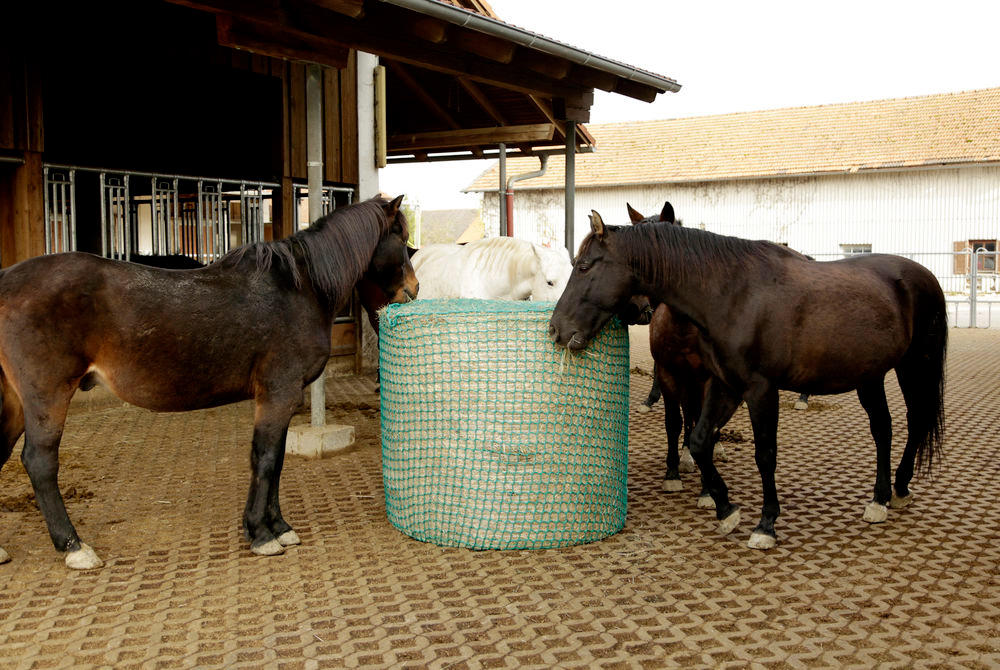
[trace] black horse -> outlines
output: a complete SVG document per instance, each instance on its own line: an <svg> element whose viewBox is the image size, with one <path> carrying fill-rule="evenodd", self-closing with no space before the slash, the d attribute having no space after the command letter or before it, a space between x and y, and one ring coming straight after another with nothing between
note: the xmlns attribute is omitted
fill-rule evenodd
<svg viewBox="0 0 1000 670"><path fill-rule="evenodd" d="M582 242L571 278L550 319L552 340L572 350L582 350L613 315L626 307L635 294L648 296L652 304L664 303L689 318L704 336L706 369L711 373L703 409L691 439L691 452L715 503L721 531L730 533L739 522L739 507L730 503L727 487L712 462L710 449L712 432L743 398L748 406L755 439L755 458L762 480L764 501L760 520L749 540L751 548L768 549L776 543L774 524L780 510L774 478L779 388L819 395L855 390L868 415L878 455L874 498L865 508L864 520L874 523L887 519L887 506L900 507L911 501L909 486L915 467L930 470L934 455L940 448L944 425L944 369L948 333L943 293L934 275L918 263L893 255L866 255L828 262L816 262L779 245L724 236L661 223L626 227L605 226L599 214L591 213L591 234ZM895 368L907 410L907 442L892 486L890 482L891 419L884 390L884 377Z"/></svg>
<svg viewBox="0 0 1000 670"><path fill-rule="evenodd" d="M235 249L208 267L188 270L165 270L78 253L55 254L26 260L0 272L0 389L2 393L0 466L8 459L21 433L26 437L21 457L56 549L65 552L68 567L86 569L102 565L94 550L81 542L67 514L57 482L59 444L70 399L78 386L92 384L95 377L126 402L157 411L181 411L215 406L252 398L256 401L251 458L251 481L242 524L254 554L277 554L300 539L281 515L278 490L289 421L301 402L303 388L321 375L329 357L332 319L364 276L376 284L395 302L416 297L416 279L406 251L408 224L399 207L402 195L394 200L374 199L336 210L286 240L256 243Z"/></svg>
<svg viewBox="0 0 1000 670"><path fill-rule="evenodd" d="M650 349L654 362L652 387L644 407L651 407L662 395L664 399L664 423L667 440L666 470L663 489L672 492L680 491L682 487L680 471L692 472L695 466L689 451L691 434L697 419L700 415L706 386L710 376L702 361L701 336L695 324L684 315L671 309L664 302L656 306L649 323L649 337ZM667 201L657 216L645 217L627 203L627 211L633 225L660 223L682 226L681 220L676 218L672 205ZM702 506L715 506L707 491L703 489L698 503ZM713 437L715 458L725 460L724 450L717 445L717 433ZM678 448L683 430L683 451ZM720 421L720 429L730 417Z"/></svg>

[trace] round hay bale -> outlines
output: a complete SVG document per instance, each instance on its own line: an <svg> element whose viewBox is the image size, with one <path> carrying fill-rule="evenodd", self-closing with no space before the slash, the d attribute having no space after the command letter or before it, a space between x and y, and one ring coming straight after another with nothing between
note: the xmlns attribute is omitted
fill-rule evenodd
<svg viewBox="0 0 1000 670"><path fill-rule="evenodd" d="M413 538L442 545L484 549L550 548L595 541L620 531L626 519L629 357L628 331L614 319L582 354L572 355L550 342L547 329L554 303L468 300L420 300L404 305L389 305L380 319L380 353L383 474L388 518L393 525Z"/></svg>

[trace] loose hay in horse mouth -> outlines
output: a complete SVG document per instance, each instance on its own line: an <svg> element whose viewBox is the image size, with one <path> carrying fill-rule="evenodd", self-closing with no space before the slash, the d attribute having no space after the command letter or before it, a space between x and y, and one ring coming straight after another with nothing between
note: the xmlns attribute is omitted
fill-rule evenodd
<svg viewBox="0 0 1000 670"><path fill-rule="evenodd" d="M437 544L482 549L548 548L594 541L618 532L625 523L628 427L629 348L627 331L617 320L607 326L582 355L570 356L550 342L547 331L553 303L463 300L422 300L404 305L389 305L380 321L383 469L387 513L391 523L409 536Z"/></svg>

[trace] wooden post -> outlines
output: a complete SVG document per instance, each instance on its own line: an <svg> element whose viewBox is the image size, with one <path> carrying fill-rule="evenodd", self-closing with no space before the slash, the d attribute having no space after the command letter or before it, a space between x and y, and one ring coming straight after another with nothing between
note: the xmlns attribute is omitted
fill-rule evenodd
<svg viewBox="0 0 1000 670"><path fill-rule="evenodd" d="M322 216L323 138L323 113L322 74L320 66L309 63L306 74L306 126L309 222L313 223ZM310 387L311 401L311 425L316 426L325 426L325 368L319 379L313 382Z"/></svg>

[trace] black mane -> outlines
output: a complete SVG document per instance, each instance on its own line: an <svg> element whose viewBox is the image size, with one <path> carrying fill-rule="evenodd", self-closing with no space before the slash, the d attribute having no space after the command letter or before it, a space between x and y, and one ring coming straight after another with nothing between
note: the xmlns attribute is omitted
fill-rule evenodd
<svg viewBox="0 0 1000 670"><path fill-rule="evenodd" d="M374 249L391 224L384 214L383 206L389 201L377 197L327 213L308 227L282 240L252 243L232 250L220 259L219 263L238 264L245 258L251 258L255 265L255 274L260 275L273 271L281 273L297 288L302 288L302 268L314 290L332 305L339 305L350 293L369 263Z"/></svg>
<svg viewBox="0 0 1000 670"><path fill-rule="evenodd" d="M638 278L655 285L663 285L671 281L683 282L701 282L707 277L720 274L729 274L778 256L798 254L772 242L721 235L698 229L681 227L670 223L657 222L631 226L607 227L613 231L614 244L629 261ZM589 235L583 244L589 244Z"/></svg>

